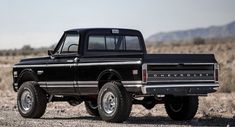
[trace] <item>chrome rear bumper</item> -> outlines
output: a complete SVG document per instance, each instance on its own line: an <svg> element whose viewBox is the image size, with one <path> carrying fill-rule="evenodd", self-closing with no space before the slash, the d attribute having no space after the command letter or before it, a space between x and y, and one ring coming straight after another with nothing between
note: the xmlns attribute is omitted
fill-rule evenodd
<svg viewBox="0 0 235 127"><path fill-rule="evenodd" d="M218 83L196 83L184 84L180 83L182 84L161 84L153 85L155 84L147 85L149 84L143 85L141 86L141 90L143 94L161 94L165 95L170 94L184 94L190 95L188 94L197 95L206 94L208 93L215 92L219 85Z"/></svg>

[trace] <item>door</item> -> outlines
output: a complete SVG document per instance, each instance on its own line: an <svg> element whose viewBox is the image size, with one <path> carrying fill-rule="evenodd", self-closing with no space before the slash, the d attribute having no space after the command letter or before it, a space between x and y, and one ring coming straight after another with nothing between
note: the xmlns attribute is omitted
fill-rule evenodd
<svg viewBox="0 0 235 127"><path fill-rule="evenodd" d="M48 62L46 71L47 77L47 83L46 81L47 86L47 90L52 94L60 94L62 95L75 94L76 92L74 87L76 83L75 78L75 67L77 63L76 59L77 59L79 55L78 53L79 35L77 34L66 34L59 44L60 47L59 47L57 51L55 51L55 54L51 56L51 58Z"/></svg>

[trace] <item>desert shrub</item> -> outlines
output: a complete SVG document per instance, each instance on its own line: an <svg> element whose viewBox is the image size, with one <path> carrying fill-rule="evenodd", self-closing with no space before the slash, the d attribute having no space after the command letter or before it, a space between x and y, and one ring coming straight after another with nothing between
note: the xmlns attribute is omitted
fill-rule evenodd
<svg viewBox="0 0 235 127"><path fill-rule="evenodd" d="M219 92L224 92L229 93L233 91L235 91L235 81L234 77L235 79L235 74L233 73L231 69L222 68L220 72L221 73L220 76L221 77L220 80L221 85L219 89Z"/></svg>
<svg viewBox="0 0 235 127"><path fill-rule="evenodd" d="M32 53L34 49L30 47L32 46L29 45L25 45L21 48L21 52L23 56L29 55L32 54Z"/></svg>
<svg viewBox="0 0 235 127"><path fill-rule="evenodd" d="M10 56L10 52L8 51L6 51L5 56Z"/></svg>
<svg viewBox="0 0 235 127"><path fill-rule="evenodd" d="M11 55L14 56L16 56L17 55L16 50L13 50Z"/></svg>
<svg viewBox="0 0 235 127"><path fill-rule="evenodd" d="M205 44L205 39L204 39L200 37L197 37L193 39L193 44L197 45L201 44Z"/></svg>
<svg viewBox="0 0 235 127"><path fill-rule="evenodd" d="M2 51L0 51L0 56L3 56L4 54L4 52Z"/></svg>

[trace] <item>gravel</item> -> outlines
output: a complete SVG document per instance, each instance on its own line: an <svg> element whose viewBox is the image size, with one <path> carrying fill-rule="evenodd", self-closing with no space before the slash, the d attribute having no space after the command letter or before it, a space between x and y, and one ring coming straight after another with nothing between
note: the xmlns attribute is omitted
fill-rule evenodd
<svg viewBox="0 0 235 127"><path fill-rule="evenodd" d="M235 126L235 115L233 110L235 107L229 108L225 108L232 104L227 104L224 102L230 102L234 103L234 94L219 94L211 95L207 97L200 98L199 110L196 116L193 120L189 121L180 122L171 120L167 115L164 109L164 105L156 105L152 110L147 110L140 105L134 105L129 119L123 123L108 123L103 121L99 118L90 116L87 114L83 103L77 106L70 106L67 102L48 103L46 111L42 118L38 119L26 119L20 116L16 104L16 94L12 92L4 92L5 94L1 93L4 91L0 91L1 98L0 101L0 127L10 127L8 126L17 127L17 126L24 127L49 127L53 126L58 127L75 127L73 126L82 127L98 127L121 127L125 126L130 127L141 126L145 127L147 126L151 127L155 126L166 127L189 126ZM220 101L217 101L219 97ZM218 103L216 105L213 103Z"/></svg>

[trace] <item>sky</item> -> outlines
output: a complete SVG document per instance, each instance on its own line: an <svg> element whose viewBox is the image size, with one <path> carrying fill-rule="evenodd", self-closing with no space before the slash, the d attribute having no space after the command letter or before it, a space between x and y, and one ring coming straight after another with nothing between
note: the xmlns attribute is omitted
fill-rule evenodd
<svg viewBox="0 0 235 127"><path fill-rule="evenodd" d="M214 25L223 25L233 21L235 21L235 0L36 0L0 0L0 49L9 49L20 48L26 45L30 45L34 47L50 46L57 43L64 31L69 29L78 28L103 27L128 28L140 30L146 39L153 34L160 32L164 32L190 29L200 27L206 27Z"/></svg>

